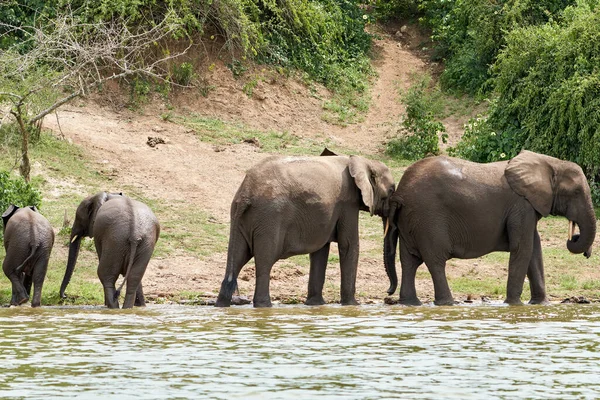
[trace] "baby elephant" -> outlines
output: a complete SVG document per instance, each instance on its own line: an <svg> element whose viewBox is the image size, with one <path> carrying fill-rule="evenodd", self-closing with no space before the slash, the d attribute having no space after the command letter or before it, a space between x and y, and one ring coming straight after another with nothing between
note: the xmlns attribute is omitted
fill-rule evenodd
<svg viewBox="0 0 600 400"><path fill-rule="evenodd" d="M54 233L50 224L46 218L39 213L35 207L20 208L11 204L2 216L4 227L4 246L7 253L3 263L3 271L12 283L12 292L11 305L19 305L29 300L32 283L34 284L34 294L31 304L33 308L41 305L41 295L43 283L46 275L50 255L54 241Z"/></svg>
<svg viewBox="0 0 600 400"><path fill-rule="evenodd" d="M123 285L127 281L127 288L123 308L145 305L141 281L153 252L160 233L160 227L157 219L148 206L121 194L112 194L100 192L83 200L77 208L75 220L72 227L67 267L60 291L61 298L65 298L65 290L71 278L78 256L81 241L84 236L93 237L99 260L97 274L104 288L105 305L110 308L119 308L118 298ZM115 284L120 274L125 277L119 290L115 290Z"/></svg>

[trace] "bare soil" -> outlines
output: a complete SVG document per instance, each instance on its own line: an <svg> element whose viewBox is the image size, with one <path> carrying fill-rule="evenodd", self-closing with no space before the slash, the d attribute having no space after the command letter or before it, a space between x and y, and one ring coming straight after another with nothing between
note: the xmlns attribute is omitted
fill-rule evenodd
<svg viewBox="0 0 600 400"><path fill-rule="evenodd" d="M141 111L132 112L123 107L119 97L105 93L104 97L63 108L56 117L46 118L45 126L83 149L100 173L111 178L112 185L105 190L116 191L131 188L147 197L201 209L213 218L215 223L228 224L230 203L247 169L269 155L251 144L235 144L215 150L215 145L202 142L190 131L179 125L165 121L159 115L169 111L161 101L153 101ZM397 131L404 108L399 101L399 90L408 88L410 74L431 68L419 54L418 48L422 39L412 27L400 37L394 27L388 27L388 32L380 32L381 39L375 41L375 67L377 74L372 90L372 105L363 122L343 127L324 122L322 103L331 96L324 88L311 89L298 80L281 78L278 74L262 71L262 75L271 78L259 80L250 98L243 90L243 82L234 78L230 70L218 59L206 62L212 67L205 69L206 80L211 86L207 96L189 92L174 94L172 104L178 114L191 112L224 120L239 122L263 131L273 130L311 138L327 139L338 145L368 156L381 152L384 144ZM149 298L168 297L186 291L198 292L209 298L216 297L225 269L226 253L214 254L208 257L195 257L183 251L167 258L153 257L144 279L145 290ZM273 269L271 293L274 300L302 301L306 295L308 265L282 260ZM381 257L360 256L357 293L361 302L383 302L388 284ZM339 300L339 264L329 265L325 291L326 301ZM240 294L251 298L254 286L254 269L250 264L242 270L239 283ZM68 190L87 197L76 185L50 181L55 186L46 196L58 196ZM431 298L432 290L430 279L420 279L418 291L423 299ZM453 273L463 274L472 269L471 264L456 262ZM504 275L503 267L491 266L489 271L477 271L487 276ZM451 138L460 136L461 122L449 125ZM378 248L382 243L363 239L361 249ZM150 147L147 143L148 137L159 137L165 141ZM66 248L55 249L54 257L66 258ZM159 219L172 216L157 215ZM332 254L338 253L334 245Z"/></svg>

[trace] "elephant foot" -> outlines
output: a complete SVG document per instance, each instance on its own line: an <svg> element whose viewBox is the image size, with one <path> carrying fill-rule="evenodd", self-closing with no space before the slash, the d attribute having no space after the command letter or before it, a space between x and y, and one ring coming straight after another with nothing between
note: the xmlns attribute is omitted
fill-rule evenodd
<svg viewBox="0 0 600 400"><path fill-rule="evenodd" d="M11 302L11 305L18 306L19 306L25 303L29 300L29 297L25 296L26 297L23 297L14 301L15 302Z"/></svg>
<svg viewBox="0 0 600 400"><path fill-rule="evenodd" d="M313 296L307 299L304 304L310 306L315 306L324 305L325 303L324 299L323 299L322 295L318 295L320 296Z"/></svg>
<svg viewBox="0 0 600 400"><path fill-rule="evenodd" d="M548 305L550 304L549 300L545 297L544 298L536 299L532 298L529 302L529 304L534 305Z"/></svg>
<svg viewBox="0 0 600 400"><path fill-rule="evenodd" d="M253 302L253 306L256 308L267 308L272 307L272 304L270 300L266 301L255 301Z"/></svg>
<svg viewBox="0 0 600 400"><path fill-rule="evenodd" d="M215 307L230 307L231 303L231 298L225 298L225 296L219 295L215 303Z"/></svg>
<svg viewBox="0 0 600 400"><path fill-rule="evenodd" d="M341 303L341 305L346 306L350 306L359 305L359 303L355 298L351 298L351 299L342 300Z"/></svg>
<svg viewBox="0 0 600 400"><path fill-rule="evenodd" d="M399 304L407 306L421 306L422 304L419 299L415 297L416 298L400 298L399 303L397 304Z"/></svg>
<svg viewBox="0 0 600 400"><path fill-rule="evenodd" d="M434 300L434 304L437 306L451 306L456 304L456 303L453 298L448 298L450 299L446 299Z"/></svg>
<svg viewBox="0 0 600 400"><path fill-rule="evenodd" d="M524 305L520 299L514 299L506 298L504 302L506 304L508 304L512 306L520 306Z"/></svg>

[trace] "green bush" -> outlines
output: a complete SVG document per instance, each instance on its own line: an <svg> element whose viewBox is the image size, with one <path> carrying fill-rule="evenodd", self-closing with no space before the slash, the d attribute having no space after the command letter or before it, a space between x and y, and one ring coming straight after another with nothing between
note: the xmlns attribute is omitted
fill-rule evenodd
<svg viewBox="0 0 600 400"><path fill-rule="evenodd" d="M505 46L507 33L519 27L539 25L560 18L561 12L567 6L573 4L575 0L501 0L497 1L483 0L420 0L419 7L422 14L421 22L432 29L432 38L436 44L436 57L446 61L446 67L441 77L443 88L474 94L480 92L489 92L492 87L486 84L491 76L490 67L495 61L499 52Z"/></svg>
<svg viewBox="0 0 600 400"><path fill-rule="evenodd" d="M492 129L486 117L479 116L469 120L465 127L465 131L456 147L448 149L449 155L464 158L473 161L483 163L506 160L511 158L517 155L520 149L516 143L515 137L509 135L504 132L497 132Z"/></svg>
<svg viewBox="0 0 600 400"><path fill-rule="evenodd" d="M402 96L402 100L406 107L406 115L403 120L402 127L398 137L389 141L386 148L386 153L392 156L408 160L416 160L431 154L435 155L439 154L439 134L442 133L442 140L446 140L445 127L441 122L435 120L436 115L440 114L443 108L441 101L439 88L430 89L431 77L427 75L413 77L414 83Z"/></svg>
<svg viewBox="0 0 600 400"><path fill-rule="evenodd" d="M582 166L590 182L596 203L600 202L600 91L600 15L596 2L582 0L576 5L565 9L560 20L541 25L515 29L506 35L506 44L493 68L495 95L488 112L488 117L477 126L471 126L455 150L457 155L477 161L492 161L498 159L498 155L504 153L509 159L524 148L574 162ZM498 134L494 137L489 136L493 132Z"/></svg>
<svg viewBox="0 0 600 400"><path fill-rule="evenodd" d="M12 204L22 207L29 206L35 206L39 208L41 205L41 195L39 191L30 184L25 182L22 178L18 177L11 178L10 174L6 171L0 171L0 216ZM3 229L0 229L0 237L2 237Z"/></svg>

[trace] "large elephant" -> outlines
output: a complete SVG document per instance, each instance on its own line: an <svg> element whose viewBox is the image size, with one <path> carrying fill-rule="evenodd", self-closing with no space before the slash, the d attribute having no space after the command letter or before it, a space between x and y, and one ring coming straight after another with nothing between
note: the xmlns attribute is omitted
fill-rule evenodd
<svg viewBox="0 0 600 400"><path fill-rule="evenodd" d="M532 304L547 303L541 245L537 225L539 219L550 214L564 216L570 221L568 251L589 257L596 232L596 220L588 183L580 167L574 163L524 150L510 161L481 164L443 156L427 158L415 163L406 170L390 202L390 228L385 240L384 261L391 284L388 293L393 294L397 286L395 254L399 237L402 274L400 293L400 304L420 305L415 288L415 273L420 264L425 262L432 276L435 294L435 305L448 305L454 302L445 274L446 260L453 258L471 259L496 251L510 251L506 300L507 304L520 304L525 275L529 278ZM573 235L575 225L580 227L580 235Z"/></svg>
<svg viewBox="0 0 600 400"><path fill-rule="evenodd" d="M65 298L65 290L72 276L78 256L82 237L93 237L99 260L97 274L104 288L105 305L110 308L119 308L118 298L123 285L127 283L123 308L130 308L134 306L144 306L145 302L141 281L153 252L160 233L160 226L157 219L148 206L121 194L112 194L100 192L83 200L78 207L71 233L68 261L64 278L60 290L61 297ZM118 291L114 288L119 275L124 275L124 281Z"/></svg>
<svg viewBox="0 0 600 400"><path fill-rule="evenodd" d="M341 303L345 305L357 304L355 297L355 287L359 250L358 213L363 210L386 218L389 211L389 199L394 189L394 180L389 170L383 163L356 156L300 157L281 157L273 156L266 159L248 171L232 202L230 233L226 270L216 305L223 307L230 305L240 270L254 256L256 265L256 282L253 303L255 307L271 307L269 285L271 268L277 260L300 254L310 254L310 270L306 305L319 305L325 303L322 294L329 251L331 242L337 242L339 247L341 270Z"/></svg>
<svg viewBox="0 0 600 400"><path fill-rule="evenodd" d="M34 284L34 292L31 307L37 307L41 305L42 286L46 275L50 255L54 241L54 232L48 220L38 212L35 207L28 207L20 208L11 204L2 215L4 230L4 246L6 250L6 256L3 263L3 271L12 283L12 292L11 305L19 305L29 300L32 283Z"/></svg>

